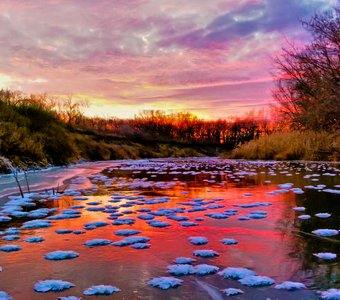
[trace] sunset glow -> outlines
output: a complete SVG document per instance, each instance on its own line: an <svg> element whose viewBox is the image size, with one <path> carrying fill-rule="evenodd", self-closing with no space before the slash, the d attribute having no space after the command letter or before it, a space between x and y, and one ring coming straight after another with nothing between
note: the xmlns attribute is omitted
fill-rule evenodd
<svg viewBox="0 0 340 300"><path fill-rule="evenodd" d="M307 34L299 24L299 20L308 18L316 12L321 12L336 4L337 0L248 0L236 1L226 0L196 1L116 0L55 0L51 1L29 0L3 0L0 4L0 88L21 90L27 93L45 93L58 96L73 95L75 99L87 99L90 105L85 114L95 116L131 118L142 110L159 109L171 112L191 112L203 118L223 118L265 108L272 101L271 92L273 85L270 73L273 69L272 58L288 40L299 42L309 39Z"/></svg>

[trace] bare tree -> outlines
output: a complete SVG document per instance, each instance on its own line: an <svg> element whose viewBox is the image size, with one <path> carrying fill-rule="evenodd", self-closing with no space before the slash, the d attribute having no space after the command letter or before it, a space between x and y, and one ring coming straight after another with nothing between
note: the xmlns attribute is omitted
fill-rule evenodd
<svg viewBox="0 0 340 300"><path fill-rule="evenodd" d="M273 95L279 105L279 109L282 115L286 120L291 122L292 127L317 130L319 129L332 130L340 129L340 8L336 8L323 14L314 16L311 20L302 22L303 27L311 33L311 42L303 48L299 48L292 45L284 49L282 55L274 60L279 71L275 74L276 86Z"/></svg>

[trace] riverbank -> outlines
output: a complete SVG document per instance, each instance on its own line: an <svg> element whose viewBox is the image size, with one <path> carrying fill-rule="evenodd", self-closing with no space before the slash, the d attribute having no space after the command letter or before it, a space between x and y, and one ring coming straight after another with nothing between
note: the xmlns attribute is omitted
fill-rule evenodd
<svg viewBox="0 0 340 300"><path fill-rule="evenodd" d="M315 161L340 161L340 133L331 133L323 131L318 132L314 131L305 131L301 132L295 131L291 132L279 132L253 140L238 147L231 152L227 157L234 159L244 159L279 160L292 160Z"/></svg>
<svg viewBox="0 0 340 300"><path fill-rule="evenodd" d="M56 189L58 185L60 190L66 189L72 179L78 176L88 176L99 172L104 168L114 165L120 162L119 160L115 161L84 162L84 163L75 164L65 167L56 167L43 169L35 171L30 171L27 173L31 192L38 192L55 189ZM12 195L18 195L19 193L17 185L13 176L11 175L0 175L0 207L4 205L8 201L8 197ZM23 173L19 173L18 179L20 184L23 188L24 193L28 193L26 186L25 179Z"/></svg>

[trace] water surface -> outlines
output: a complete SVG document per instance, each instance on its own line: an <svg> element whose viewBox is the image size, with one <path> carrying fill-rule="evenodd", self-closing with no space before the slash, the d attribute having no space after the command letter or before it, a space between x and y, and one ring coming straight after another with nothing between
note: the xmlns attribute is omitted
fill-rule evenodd
<svg viewBox="0 0 340 300"><path fill-rule="evenodd" d="M63 196L58 200L37 201L37 207L24 209L28 211L42 207L57 208L56 214L75 205L83 205L80 218L52 221L52 227L36 229L21 229L20 240L9 242L0 239L0 245L11 244L21 245L22 250L10 253L0 252L0 266L4 269L0 274L0 289L19 299L56 299L61 296L71 295L91 299L82 295L83 290L93 285L108 284L119 287L122 291L106 298L115 299L227 299L220 290L233 287L242 289L245 293L233 299L319 299L315 291L340 287L339 258L331 261L320 260L312 254L322 252L332 252L340 255L339 236L324 239L311 234L312 230L323 228L340 230L339 203L340 171L335 164L318 163L287 163L232 161L205 158L201 159L177 159L110 162L91 167L101 174L93 177L94 172L79 172L71 182L70 189L79 191L89 199L83 201L75 200L73 196ZM212 249L220 254L214 258L198 258L194 265L204 263L216 266L222 270L227 267L244 267L254 270L257 274L271 277L278 283L288 280L302 282L309 290L289 292L276 290L272 287L245 287L235 280L228 280L217 274L202 276L193 275L178 277L184 281L181 287L165 291L149 286L148 281L157 276L171 276L167 271L167 266L171 265L177 256L193 257L193 251L199 249ZM123 239L113 233L120 229L136 229L141 231L140 235L150 238L151 249L137 250L130 247L116 247L111 245L89 248L83 243L94 238L105 238L114 242ZM61 279L75 283L75 287L59 293L50 292L43 294L34 292L33 287L36 282L45 279ZM79 257L71 260L51 261L44 259L44 254L55 250L72 250L79 253ZM197 226L186 227L164 215L157 213L161 208L176 209L183 208L183 212L169 215L185 216ZM84 230L84 224L95 221L107 221L110 225L92 230L85 230L84 234L56 234L55 229ZM168 222L172 225L164 228L151 227L145 220L139 219L140 209L150 209L156 220ZM112 210L123 215L118 218L132 218L136 222L131 225L113 225ZM0 232L10 227L19 227L30 218L13 218L11 222L0 223ZM237 213L224 219L215 219L206 215L236 208ZM192 236L205 236L209 241L207 245L197 246L190 244L187 239ZM239 220L251 212L260 210L268 213L264 219ZM33 244L22 241L29 236L41 236L45 238L45 242ZM233 238L238 241L238 245L224 245L220 242L224 238ZM238 205L260 202L262 206L245 208ZM324 219L316 217L315 213L330 213L331 217ZM89 207L106 207L107 211L88 211ZM311 220L302 220L297 217L303 214L311 215ZM301 206L307 209L302 212L292 209ZM201 211L189 212L194 208L201 208ZM93 201L101 203L91 206ZM49 199L46 195L39 198Z"/></svg>

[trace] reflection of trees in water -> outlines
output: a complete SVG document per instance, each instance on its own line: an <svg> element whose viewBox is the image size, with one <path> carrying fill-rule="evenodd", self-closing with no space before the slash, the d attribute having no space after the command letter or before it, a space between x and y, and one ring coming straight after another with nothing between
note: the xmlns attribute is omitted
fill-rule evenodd
<svg viewBox="0 0 340 300"><path fill-rule="evenodd" d="M337 239L338 243L329 241L322 238L304 235L303 234L298 236L294 239L296 243L294 256L298 258L301 262L301 271L300 269L294 277L305 279L307 283L316 288L323 288L340 287L340 240L338 236L332 237L333 241ZM301 220L296 217L294 224L298 231L309 233L316 229L339 229L340 225L340 207L338 204L339 199L334 195L323 192L319 192L315 190L307 190L304 195L297 195L297 206L304 206L307 210L302 214L309 214L312 218L308 220ZM333 261L325 261L317 258L312 254L320 252L332 252L337 254L338 258ZM327 212L332 214L331 218L323 219L313 216L321 212ZM297 213L298 216L303 213Z"/></svg>

